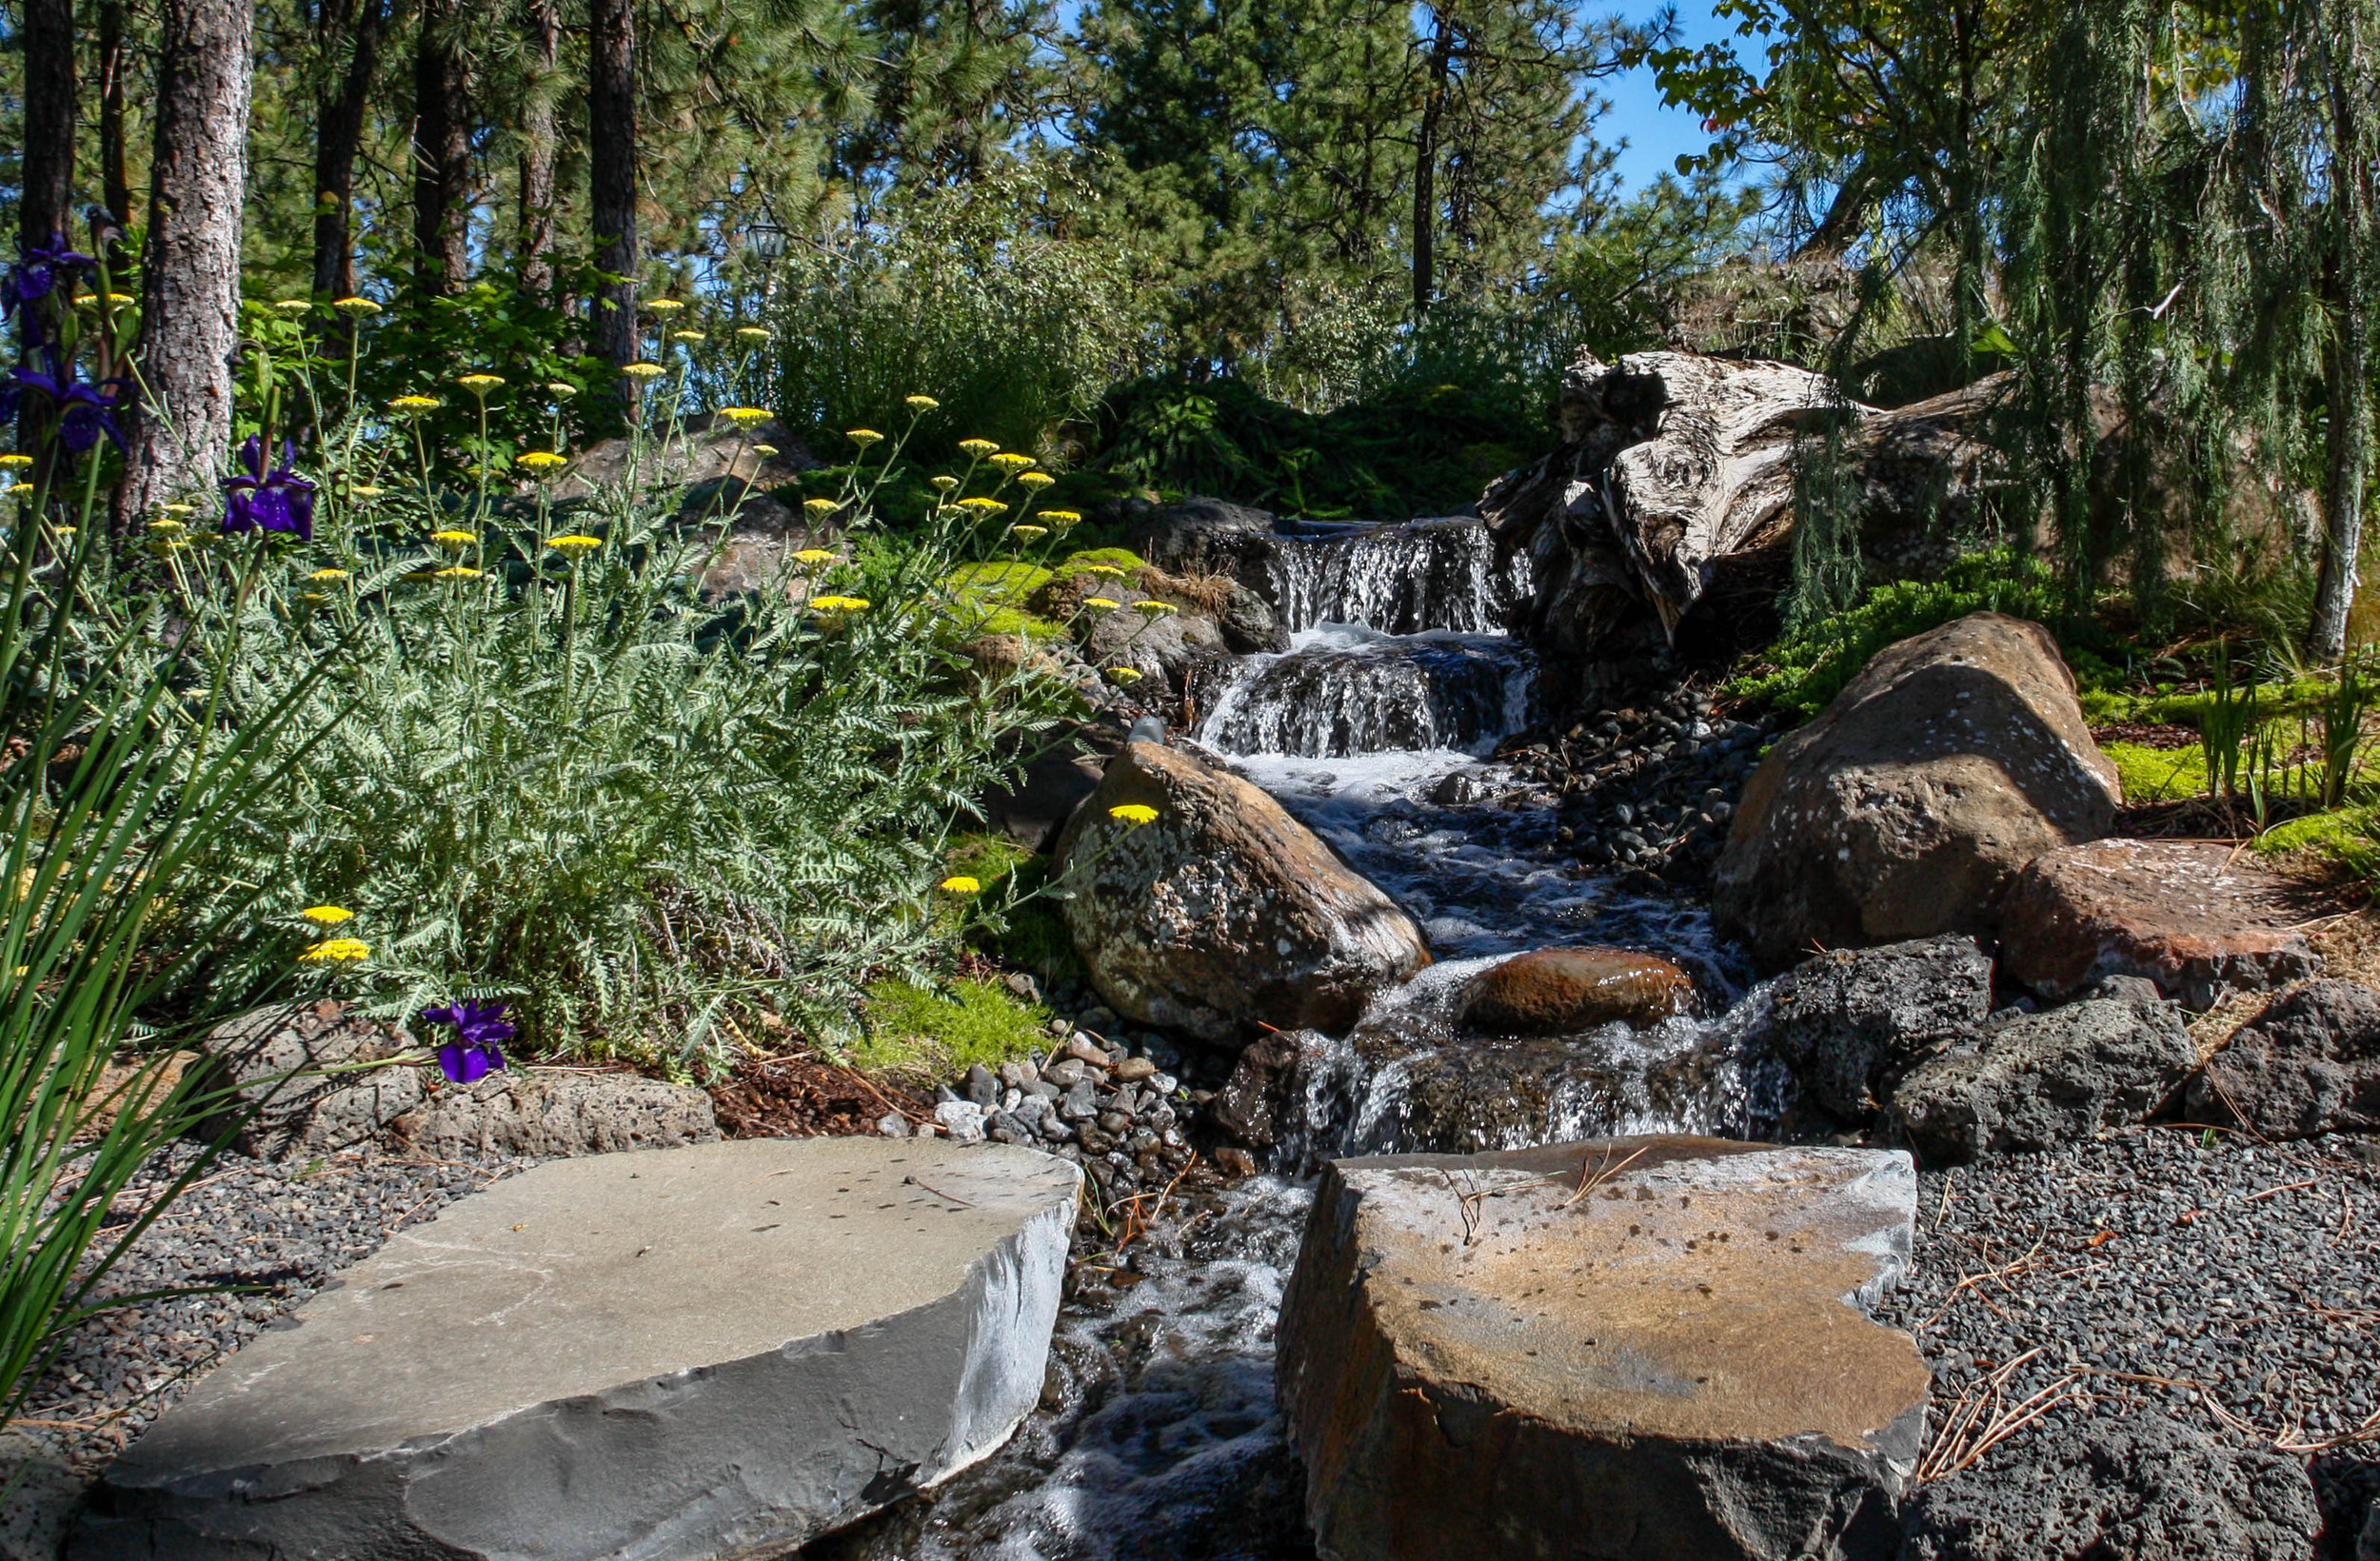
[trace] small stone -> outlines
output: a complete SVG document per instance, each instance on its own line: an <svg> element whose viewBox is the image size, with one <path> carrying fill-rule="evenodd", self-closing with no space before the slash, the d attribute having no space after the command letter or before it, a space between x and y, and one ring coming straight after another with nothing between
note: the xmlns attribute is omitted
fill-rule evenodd
<svg viewBox="0 0 2380 1561"><path fill-rule="evenodd" d="M1099 1114L1096 1120L1101 1130L1109 1135L1119 1135L1127 1132L1132 1124L1132 1117L1121 1113L1109 1111Z"/></svg>
<svg viewBox="0 0 2380 1561"><path fill-rule="evenodd" d="M1103 1070L1112 1066L1112 1058L1109 1053L1083 1036L1078 1035L1068 1040L1064 1049L1065 1057Z"/></svg>
<svg viewBox="0 0 2380 1561"><path fill-rule="evenodd" d="M1103 1006L1094 1006L1081 1013L1080 1023L1084 1028L1103 1035L1119 1027L1119 1018L1113 1011Z"/></svg>
<svg viewBox="0 0 2380 1561"><path fill-rule="evenodd" d="M891 1138L903 1138L911 1136L910 1125L905 1117L898 1113L888 1113L876 1122L876 1131L882 1136Z"/></svg>
<svg viewBox="0 0 2380 1561"><path fill-rule="evenodd" d="M1171 1096L1180 1088L1179 1079L1169 1072L1160 1072L1150 1076L1148 1082L1149 1086L1161 1096Z"/></svg>
<svg viewBox="0 0 2380 1561"><path fill-rule="evenodd" d="M984 1115L981 1106L971 1101L949 1101L939 1104L936 1109L936 1120L955 1143L973 1143L982 1141L984 1136Z"/></svg>
<svg viewBox="0 0 2380 1561"><path fill-rule="evenodd" d="M1062 1089L1070 1089L1084 1077L1085 1065L1079 1059L1068 1057L1052 1065L1043 1075L1044 1080Z"/></svg>
<svg viewBox="0 0 2380 1561"><path fill-rule="evenodd" d="M1021 1093L1026 1097L1049 1100L1061 1099L1067 1092L1060 1086L1044 1077L1028 1083Z"/></svg>
<svg viewBox="0 0 2380 1561"><path fill-rule="evenodd" d="M1091 1123L1083 1123L1077 1128L1077 1137L1082 1152L1093 1155L1104 1155L1114 1148L1114 1139L1100 1127Z"/></svg>
<svg viewBox="0 0 2380 1561"><path fill-rule="evenodd" d="M1069 1120L1087 1119L1097 1115L1099 1108L1095 1087L1088 1078L1078 1081L1065 1095L1059 1112Z"/></svg>
<svg viewBox="0 0 2380 1561"><path fill-rule="evenodd" d="M1213 1151L1211 1158L1218 1170L1227 1177L1239 1179L1256 1176L1258 1168L1253 1156L1247 1150L1232 1145L1224 1145Z"/></svg>
<svg viewBox="0 0 2380 1561"><path fill-rule="evenodd" d="M966 1098L981 1108L988 1109L996 1105L1000 1098L999 1081L990 1071L979 1063L970 1067L965 1077L964 1084Z"/></svg>
<svg viewBox="0 0 2380 1561"><path fill-rule="evenodd" d="M1144 1056L1129 1057L1117 1064L1114 1077L1122 1081L1135 1081L1155 1077L1159 1070L1156 1063Z"/></svg>

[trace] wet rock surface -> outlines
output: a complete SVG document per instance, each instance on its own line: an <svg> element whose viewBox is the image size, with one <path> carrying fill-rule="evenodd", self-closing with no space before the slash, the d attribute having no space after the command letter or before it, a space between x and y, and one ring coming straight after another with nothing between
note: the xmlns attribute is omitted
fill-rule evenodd
<svg viewBox="0 0 2380 1561"><path fill-rule="evenodd" d="M1322 1551L1345 1558L1557 1554L1696 1558L1887 1555L1894 1501L1920 1444L1929 1376L1907 1334L1874 1324L1858 1309L1898 1279L1910 1237L1915 1178L1902 1155L1652 1136L1469 1157L1404 1156L1336 1161L1324 1175L1281 1314L1279 1389L1307 1473L1307 1511Z"/></svg>
<svg viewBox="0 0 2380 1561"><path fill-rule="evenodd" d="M1920 1066L1898 1086L1892 1097L1893 1120L1930 1163L1955 1163L1993 1154L2042 1150L2089 1137L2104 1129L2139 1123L2167 1104L2196 1065L2196 1051L2176 1011L2164 1002L2098 998L2041 1013L2011 1017Z"/></svg>
<svg viewBox="0 0 2380 1561"><path fill-rule="evenodd" d="M1378 890L1348 869L1266 794L1245 781L1154 742L1132 742L1110 764L1101 789L1066 829L1058 853L1072 898L1063 902L1067 926L1100 993L1122 1016L1215 1042L1245 1040L1258 1025L1344 1029L1374 992L1408 977L1430 960L1418 927ZM1154 810L1155 819L1138 823L1113 817L1110 809L1136 806Z"/></svg>
<svg viewBox="0 0 2380 1561"><path fill-rule="evenodd" d="M2191 1114L2199 1120L2240 1124L2267 1139L2295 1139L2336 1131L2380 1133L2380 994L2356 982L2322 979L2274 999L2230 1038L2190 1084Z"/></svg>
<svg viewBox="0 0 2380 1561"><path fill-rule="evenodd" d="M2041 852L2107 835L2122 794L2114 767L2094 746L2076 702L2073 681L2050 636L2037 623L1981 612L1898 642L1879 653L1815 720L1780 740L1743 793L1713 880L1715 919L1721 931L1745 942L1765 968L1782 967L1813 948L1858 946L1950 932L1992 933L2010 883Z"/></svg>
<svg viewBox="0 0 2380 1561"><path fill-rule="evenodd" d="M1687 1011L1694 999L1693 978L1676 964L1657 956L1614 948L1585 947L1538 950L1506 960L1472 978L1463 996L1460 1024L1484 1035L1522 1037L1575 1034L1618 1020L1640 1028Z"/></svg>
<svg viewBox="0 0 2380 1561"><path fill-rule="evenodd" d="M2051 1001L2062 1001L2109 974L2144 977L2193 1012L2204 1012L2233 992L2267 990L2317 975L2321 964L2298 925L2309 914L2303 887L2259 865L2227 842L2107 840L2045 851L2019 873L2002 906L2000 935L2007 971Z"/></svg>

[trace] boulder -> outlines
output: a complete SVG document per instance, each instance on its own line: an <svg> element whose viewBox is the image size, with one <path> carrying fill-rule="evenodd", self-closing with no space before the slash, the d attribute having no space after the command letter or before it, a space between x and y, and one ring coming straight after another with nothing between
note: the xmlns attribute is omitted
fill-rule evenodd
<svg viewBox="0 0 2380 1561"><path fill-rule="evenodd" d="M1903 1561L2312 1561L2321 1515L2302 1460L2269 1451L2223 1446L2156 1410L2134 1406L2121 1415L2100 1414L2078 1425L2037 1427L2014 1453L2003 1452L1920 1489L1905 1507Z"/></svg>
<svg viewBox="0 0 2380 1561"><path fill-rule="evenodd" d="M625 1073L592 1075L514 1067L493 1073L469 1085L446 1085L389 1124L392 1135L413 1149L441 1158L585 1156L707 1143L720 1137L710 1097L701 1090Z"/></svg>
<svg viewBox="0 0 2380 1561"><path fill-rule="evenodd" d="M667 438L657 440L648 434L602 440L585 448L546 489L555 503L585 498L600 490L634 481L640 488L681 487L691 490L689 506L697 515L709 508L706 485L731 480L764 489L790 484L815 465L797 438L775 419L742 426L714 413L702 413L684 419ZM779 452L765 457L757 452L764 445ZM526 485L523 494L534 493L534 485Z"/></svg>
<svg viewBox="0 0 2380 1561"><path fill-rule="evenodd" d="M1890 1556L1894 1505L1921 1443L1930 1375L1910 1336L1863 1314L1907 1268L1916 1183L1905 1155L1657 1136L1468 1156L1410 1156L1333 1161L1324 1174L1282 1305L1277 1354L1280 1401L1307 1472L1306 1509L1320 1552L1347 1561L1474 1561L1482 1556L1629 1557L1629 1561L1735 1561Z"/></svg>
<svg viewBox="0 0 2380 1561"><path fill-rule="evenodd" d="M2380 994L2353 981L2319 980L2277 998L2231 1037L2192 1082L2189 1098L2192 1119L2217 1123L2238 1122L2267 1139L2297 1139L2335 1131L2380 1132Z"/></svg>
<svg viewBox="0 0 2380 1561"><path fill-rule="evenodd" d="M1480 973L1470 981L1462 1011L1463 1026L1479 1034L1517 1037L1571 1035L1620 1020L1639 1029L1688 1010L1695 995L1691 977L1673 962L1653 955L1604 947L1547 948L1524 953Z"/></svg>
<svg viewBox="0 0 2380 1561"><path fill-rule="evenodd" d="M1956 932L1991 934L2011 881L2034 856L2107 834L2122 794L2116 769L2093 743L2075 700L2075 685L2050 635L2037 624L1993 613L1977 613L1896 643L1878 653L1816 719L1780 740L1756 770L1739 800L1714 877L1713 919L1723 935L1743 940L1765 969L1786 965L1812 948L1854 947Z"/></svg>
<svg viewBox="0 0 2380 1561"><path fill-rule="evenodd" d="M1992 961L1972 937L1953 935L1866 949L1829 952L1797 965L1775 989L1770 1021L1771 1046L1787 1063L1805 1096L1825 1111L1846 1120L1862 1120L1878 1111L1901 1077L1919 1061L1979 1028L1992 1010Z"/></svg>
<svg viewBox="0 0 2380 1561"><path fill-rule="evenodd" d="M2375 1496L2370 1503L2363 1521L2361 1534L2355 1553L2355 1561L2380 1561L2380 1496Z"/></svg>
<svg viewBox="0 0 2380 1561"><path fill-rule="evenodd" d="M89 1478L24 1432L0 1429L0 1561L59 1561Z"/></svg>
<svg viewBox="0 0 2380 1561"><path fill-rule="evenodd" d="M433 1221L410 1227L217 1368L109 1469L70 1550L75 1561L219 1561L264 1556L498 1558L619 1561L777 1553L963 1469L994 1450L1038 1400L1081 1179L1073 1165L1028 1151L864 1138L757 1139L549 1162L448 1206Z"/></svg>
<svg viewBox="0 0 2380 1561"><path fill-rule="evenodd" d="M1911 1142L1932 1164L1962 1163L1991 1153L2045 1150L2090 1137L2103 1129L2142 1121L2161 1108L2196 1066L2196 1051L2178 1014L2168 1004L2100 998L2009 1019L1917 1068L1894 1092L1891 1110Z"/></svg>
<svg viewBox="0 0 2380 1561"><path fill-rule="evenodd" d="M1195 496L1136 514L1125 527L1124 545L1152 565L1177 575L1226 575L1261 591L1268 583L1267 564L1273 549L1276 519L1271 512L1220 499Z"/></svg>
<svg viewBox="0 0 2380 1561"><path fill-rule="evenodd" d="M1153 684L1180 687L1195 666L1227 652L1224 639L1214 620L1197 613L1178 612L1150 617L1127 605L1091 618L1081 638L1081 656L1097 669L1119 666L1131 667ZM1124 587L1124 594L1137 597L1137 589ZM1144 693L1158 692L1151 686Z"/></svg>
<svg viewBox="0 0 2380 1561"><path fill-rule="evenodd" d="M265 1158L328 1153L366 1141L424 1099L421 1073L407 1065L371 1066L413 1050L405 1033L351 1013L337 1000L262 1008L217 1026L199 1046L208 1068L204 1089L222 1092L222 1109L200 1126L202 1135L210 1138L240 1120L230 1147L243 1154Z"/></svg>
<svg viewBox="0 0 2380 1561"><path fill-rule="evenodd" d="M1041 754L1029 761L1017 783L997 785L986 791L980 807L986 821L1017 843L1036 852L1049 850L1079 804L1096 792L1103 777L1103 765L1095 758L1061 750Z"/></svg>
<svg viewBox="0 0 2380 1561"><path fill-rule="evenodd" d="M2047 851L2029 863L2014 880L2001 908L2001 955L2008 972L2051 1002L2063 1001L2107 975L2143 976L2192 1012L2205 1012L2231 993L2273 988L2316 975L2322 961L2294 923L2305 919L2302 891L2227 844L2207 841L2104 840Z"/></svg>
<svg viewBox="0 0 2380 1561"><path fill-rule="evenodd" d="M1059 845L1065 920L1095 985L1110 1008L1133 1021L1173 1029L1213 1042L1240 1042L1260 1025L1345 1031L1374 992L1405 979L1431 960L1419 926L1257 786L1155 742L1130 742L1109 765L1101 788L1068 823ZM1113 808L1153 807L1156 820L1138 824L1114 818Z"/></svg>

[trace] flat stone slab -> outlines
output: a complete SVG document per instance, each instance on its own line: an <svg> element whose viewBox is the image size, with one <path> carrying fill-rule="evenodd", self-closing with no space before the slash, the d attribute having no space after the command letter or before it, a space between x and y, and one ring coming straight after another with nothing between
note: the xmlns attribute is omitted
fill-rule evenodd
<svg viewBox="0 0 2380 1561"><path fill-rule="evenodd" d="M1307 1471L1307 1512L1320 1550L1344 1561L1467 1561L1556 1556L1638 1561L1892 1556L1899 1539L1893 1511L1920 1445L1931 1376L1909 1334L1876 1324L1862 1311L1906 1270L1913 1240L1915 1177L1903 1153L1759 1145L1665 1135L1471 1156L1404 1156L1336 1160L1325 1172L1282 1309L1278 1355L1281 1397Z"/></svg>
<svg viewBox="0 0 2380 1561"><path fill-rule="evenodd" d="M2052 1002L2064 1002L2107 975L2142 976L2194 1013L2211 1008L2230 992L2264 990L2313 976L2322 963L2296 924L2308 918L2296 886L2223 843L2111 839L2052 850L2034 859L2018 876L2002 907L2001 943L2004 969Z"/></svg>
<svg viewBox="0 0 2380 1561"><path fill-rule="evenodd" d="M960 1470L994 1450L1039 1398L1081 1176L1071 1163L1021 1149L820 1137L740 1141L548 1162L450 1206L433 1221L407 1230L210 1374L109 1470L69 1553L78 1561L241 1561L712 1557L787 1548Z"/></svg>

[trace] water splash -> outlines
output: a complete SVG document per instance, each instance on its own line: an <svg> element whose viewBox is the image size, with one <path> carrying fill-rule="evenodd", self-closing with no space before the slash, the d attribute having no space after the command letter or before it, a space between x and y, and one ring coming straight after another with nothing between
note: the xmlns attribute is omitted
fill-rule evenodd
<svg viewBox="0 0 2380 1561"><path fill-rule="evenodd" d="M1320 539L1279 538L1271 558L1273 599L1282 622L1294 631L1328 622L1359 623L1388 634L1408 635L1436 629L1470 634L1497 634L1511 627L1516 610L1531 594L1531 574L1526 555L1501 557L1483 522L1470 518L1418 520L1402 525L1357 530Z"/></svg>
<svg viewBox="0 0 2380 1561"><path fill-rule="evenodd" d="M1400 751L1457 751L1481 756L1528 721L1534 661L1508 638L1436 631L1397 637L1355 624L1332 622L1298 631L1287 653L1244 657L1219 688L1196 735L1206 745L1227 754L1333 757Z"/></svg>

